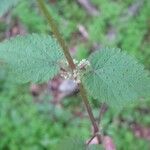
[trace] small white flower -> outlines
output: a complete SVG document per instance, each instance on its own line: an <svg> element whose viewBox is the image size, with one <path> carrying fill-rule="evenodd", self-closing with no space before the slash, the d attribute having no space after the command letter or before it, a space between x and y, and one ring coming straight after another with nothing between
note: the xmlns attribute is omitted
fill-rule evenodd
<svg viewBox="0 0 150 150"><path fill-rule="evenodd" d="M69 72L63 71L62 70L60 74L62 78L63 77L65 79L70 79L72 76L73 75Z"/></svg>
<svg viewBox="0 0 150 150"><path fill-rule="evenodd" d="M80 83L81 82L80 77L80 73L78 69L77 69L73 71L73 76L74 80L76 83Z"/></svg>
<svg viewBox="0 0 150 150"><path fill-rule="evenodd" d="M74 64L78 64L79 63L78 60L74 59L73 60Z"/></svg>
<svg viewBox="0 0 150 150"><path fill-rule="evenodd" d="M84 59L83 59L79 62L78 67L78 68L82 69L83 68L88 68L86 67L90 66L90 62L88 60Z"/></svg>

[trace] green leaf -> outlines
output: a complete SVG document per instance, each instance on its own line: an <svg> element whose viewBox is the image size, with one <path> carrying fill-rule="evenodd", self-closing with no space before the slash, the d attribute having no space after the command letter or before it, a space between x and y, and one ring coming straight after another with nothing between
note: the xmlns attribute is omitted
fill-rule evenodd
<svg viewBox="0 0 150 150"><path fill-rule="evenodd" d="M129 56L124 52L122 52L118 49L111 49L107 48L100 51L98 51L92 54L89 59L91 64L91 70L90 70L82 77L83 83L88 92L95 98L99 100L107 103L110 105L116 106L116 107L124 105L131 101L150 96L150 80L148 72L144 71L144 67L141 65L137 63L135 59Z"/></svg>
<svg viewBox="0 0 150 150"><path fill-rule="evenodd" d="M55 150L103 150L102 147L103 146L95 145L89 145L89 146L85 144L84 140L82 138L76 137L72 138L71 136L71 138L67 138L63 140L56 146Z"/></svg>
<svg viewBox="0 0 150 150"><path fill-rule="evenodd" d="M59 63L58 65L59 60L63 58L63 55L60 47L56 40L48 35L28 34L29 35L22 36L18 36L14 38L12 38L1 43L0 44L0 59L7 63L13 74L15 74L15 79L19 80L21 83L30 82L28 81L37 82L43 82L54 77L58 72L60 68L59 67Z"/></svg>
<svg viewBox="0 0 150 150"><path fill-rule="evenodd" d="M0 0L0 17L5 13L9 10L8 9L16 5L20 0Z"/></svg>

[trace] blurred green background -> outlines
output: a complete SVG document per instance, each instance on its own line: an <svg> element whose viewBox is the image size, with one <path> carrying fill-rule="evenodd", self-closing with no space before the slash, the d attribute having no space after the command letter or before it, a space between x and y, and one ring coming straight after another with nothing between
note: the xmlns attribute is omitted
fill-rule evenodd
<svg viewBox="0 0 150 150"><path fill-rule="evenodd" d="M63 87L64 92L60 92L60 87L64 82L59 75L47 83L40 85L27 84L25 85L17 85L7 73L7 71L0 61L0 150L45 150L54 149L54 146L62 139L66 137L74 137L79 136L86 140L91 136L91 126L85 110L81 100L77 93L66 96L65 90L66 86L72 86L68 84ZM73 56L78 60L85 58L87 58L90 53L105 46L112 47L118 47L126 51L137 58L139 62L143 63L147 69L150 69L150 0L90 0L47 0L47 6L49 10L58 24L60 31L66 40ZM130 105L120 111L116 111L110 108L107 111L104 115L102 121L102 129L103 133L112 137L117 148L117 150L150 150L150 98L146 101L140 101ZM16 7L12 9L0 19L0 40L2 41L7 38L20 34L33 33L51 33L47 24L40 12L35 1L22 0ZM95 116L98 117L99 108L100 104L95 101L97 100L92 100L91 103Z"/></svg>

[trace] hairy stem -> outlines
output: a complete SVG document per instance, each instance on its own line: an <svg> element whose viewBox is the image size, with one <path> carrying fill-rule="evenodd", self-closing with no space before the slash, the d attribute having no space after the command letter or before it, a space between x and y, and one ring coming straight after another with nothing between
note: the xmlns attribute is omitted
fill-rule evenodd
<svg viewBox="0 0 150 150"><path fill-rule="evenodd" d="M72 69L72 71L76 69L76 65L74 64L73 60L69 51L69 49L66 44L66 43L59 32L57 25L53 19L50 13L47 9L45 5L44 0L37 0L38 2L39 7L43 13L48 22L51 29L53 33L53 34L58 41L62 48L65 56L71 69ZM88 100L85 89L84 88L82 83L79 84L80 94L82 98L88 113L90 119L94 130L94 134L97 134L98 142L101 143L101 137L99 133L98 135L99 131L99 128L94 117L93 113Z"/></svg>
<svg viewBox="0 0 150 150"><path fill-rule="evenodd" d="M43 13L48 22L51 29L55 37L58 41L62 48L63 48L64 54L68 62L71 69L74 70L76 68L72 58L69 52L69 50L66 44L58 30L57 25L53 19L50 13L46 7L44 1L45 0L38 0L39 7Z"/></svg>

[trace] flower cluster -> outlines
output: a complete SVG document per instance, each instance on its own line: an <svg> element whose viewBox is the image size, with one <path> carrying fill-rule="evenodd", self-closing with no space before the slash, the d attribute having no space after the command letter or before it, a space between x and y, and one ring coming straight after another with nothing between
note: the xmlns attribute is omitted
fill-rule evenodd
<svg viewBox="0 0 150 150"><path fill-rule="evenodd" d="M78 85L81 81L80 76L80 71L77 69L73 71L73 75L74 83L75 81Z"/></svg>
<svg viewBox="0 0 150 150"><path fill-rule="evenodd" d="M72 78L72 74L69 72L63 70L63 72L62 70L60 74L62 78L67 79L71 79Z"/></svg>
<svg viewBox="0 0 150 150"><path fill-rule="evenodd" d="M71 79L75 81L73 82L80 83L81 81L81 74L83 70L84 72L87 68L88 67L90 66L90 62L88 60L84 59L83 58L80 62L75 59L73 60L75 65L76 65L76 69L74 70L72 71L74 72L70 71L62 70L61 72L61 76L65 79ZM64 63L68 65L68 63L66 62Z"/></svg>
<svg viewBox="0 0 150 150"><path fill-rule="evenodd" d="M84 59L83 59L78 63L77 67L80 69L85 69L90 66L90 62L88 60Z"/></svg>

